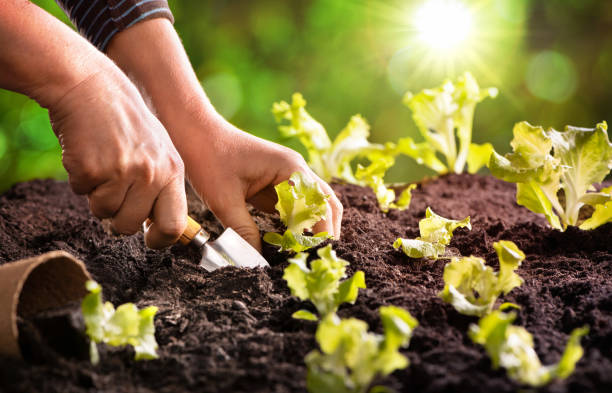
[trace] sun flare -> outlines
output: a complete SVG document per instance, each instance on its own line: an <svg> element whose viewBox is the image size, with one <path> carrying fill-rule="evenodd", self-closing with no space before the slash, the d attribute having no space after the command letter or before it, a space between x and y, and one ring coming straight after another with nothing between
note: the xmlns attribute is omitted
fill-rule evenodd
<svg viewBox="0 0 612 393"><path fill-rule="evenodd" d="M470 11L463 3L453 0L429 0L418 9L414 17L414 22L418 35L419 40L434 49L444 50L458 45L467 40L470 34L472 26L472 16Z"/></svg>

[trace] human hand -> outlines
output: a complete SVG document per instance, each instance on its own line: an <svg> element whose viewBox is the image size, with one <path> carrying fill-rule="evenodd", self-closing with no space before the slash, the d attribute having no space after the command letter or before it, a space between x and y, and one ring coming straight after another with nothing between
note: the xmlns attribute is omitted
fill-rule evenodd
<svg viewBox="0 0 612 393"><path fill-rule="evenodd" d="M326 231L338 239L340 235L342 206L331 188L313 173L299 154L289 149L250 135L231 125L218 114L208 100L191 66L177 34L169 21L164 19L153 19L135 25L119 33L109 44L108 55L127 73L137 80L139 84L149 95L158 117L163 123L185 163L186 171L193 186L213 212L226 227L231 227L257 249L261 250L261 241L258 229L247 209L247 202L264 211L273 211L276 197L273 186L289 178L293 172L300 171L308 177L317 181L325 193L330 195L327 219L315 225L313 232Z"/></svg>
<svg viewBox="0 0 612 393"><path fill-rule="evenodd" d="M215 125L204 132L194 133L191 142L183 146L181 151L191 183L207 205L224 226L232 228L257 249L261 251L261 242L258 228L249 213L246 202L263 211L272 212L277 199L274 186L287 179L296 171L302 172L305 176L317 182L325 194L329 195L326 219L319 222L312 228L313 232L325 231L339 239L343 207L330 186L318 177L308 166L300 154L290 149L243 132L216 115ZM206 126L211 127L210 121Z"/></svg>
<svg viewBox="0 0 612 393"><path fill-rule="evenodd" d="M63 163L68 173L71 187L78 194L87 194L91 210L99 219L110 218L114 231L123 234L132 234L138 231L149 216L154 222L145 234L146 245L153 248L161 248L176 242L185 228L187 211L184 187L184 166L165 129L148 108L136 88L120 71L107 68L90 76L67 92L62 98L48 108L53 128L60 142L63 152Z"/></svg>

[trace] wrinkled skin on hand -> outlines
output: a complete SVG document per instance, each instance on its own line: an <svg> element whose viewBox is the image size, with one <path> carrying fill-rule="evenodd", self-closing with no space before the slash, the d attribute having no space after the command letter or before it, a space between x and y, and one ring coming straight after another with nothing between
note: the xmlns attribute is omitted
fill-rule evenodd
<svg viewBox="0 0 612 393"><path fill-rule="evenodd" d="M175 242L180 236L186 225L187 208L184 187L184 166L164 127L150 111L137 90L118 69L116 72L99 72L90 76L70 90L48 109L53 129L59 139L63 152L63 163L68 173L70 184L75 193L87 195L91 210L96 217L111 219L113 229L120 234L132 234L140 230L142 224L149 216L155 220L145 237L147 245L153 248L162 248Z"/></svg>

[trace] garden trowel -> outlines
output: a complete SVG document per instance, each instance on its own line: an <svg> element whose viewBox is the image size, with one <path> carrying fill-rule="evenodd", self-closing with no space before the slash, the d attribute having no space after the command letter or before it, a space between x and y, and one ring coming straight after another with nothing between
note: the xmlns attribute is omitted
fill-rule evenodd
<svg viewBox="0 0 612 393"><path fill-rule="evenodd" d="M250 267L248 268L261 267L269 267L268 262L245 240L233 230L229 227L225 229L223 233L213 241L210 240L210 234L202 228L202 226L192 218L188 216L188 221L187 226L180 238L179 242L185 245L191 245L200 249L202 253L202 258L199 264L208 271L212 271L225 266Z"/></svg>

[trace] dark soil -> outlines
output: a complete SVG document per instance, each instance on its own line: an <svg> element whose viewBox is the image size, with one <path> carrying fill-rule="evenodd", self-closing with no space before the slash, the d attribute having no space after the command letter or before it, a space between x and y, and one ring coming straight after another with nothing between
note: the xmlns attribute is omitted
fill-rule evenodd
<svg viewBox="0 0 612 393"><path fill-rule="evenodd" d="M198 253L178 245L162 252L145 249L141 234L128 237L108 236L101 223L90 215L86 199L72 194L66 182L34 181L16 186L0 197L0 264L57 249L67 250L84 261L95 279L103 285L105 298L116 304L131 301L142 307L155 304L160 309L155 321L160 359L135 363L129 349L101 352L101 363L94 367L85 360L54 354L40 363L0 359L0 392L305 392L304 355L314 348L315 323L291 319L292 313L305 305L291 296L282 275L287 256L267 247L264 254L273 267L251 271L228 267L209 274L197 266ZM360 318L368 322L372 330L381 331L377 308L389 304L404 307L421 322L406 353L412 364L380 382L401 392L517 392L521 387L508 379L503 370L493 371L487 354L467 337L467 328L477 319L460 315L436 296L443 286L442 274L445 261L410 260L391 246L396 237L415 237L427 206L442 216L458 219L471 215L473 230L457 229L450 251L457 254L484 256L493 267L498 265L491 243L501 239L514 241L528 256L518 271L526 283L501 300L521 304L516 323L526 327L534 336L536 349L544 364L558 361L571 329L588 324L591 332L583 341L585 352L573 375L539 390L547 392L612 392L612 223L590 232L571 229L563 233L549 229L542 218L514 204L514 186L489 177L456 174L424 182L413 193L413 201L409 211L381 214L371 191L355 186L335 185L345 209L342 241L332 243L339 256L351 262L350 273L359 268L365 272L368 289L362 290L355 305L342 306L340 316ZM215 234L222 230L211 213L192 203L191 213ZM276 217L259 213L255 215L262 232L281 229Z"/></svg>

